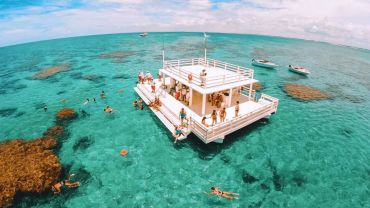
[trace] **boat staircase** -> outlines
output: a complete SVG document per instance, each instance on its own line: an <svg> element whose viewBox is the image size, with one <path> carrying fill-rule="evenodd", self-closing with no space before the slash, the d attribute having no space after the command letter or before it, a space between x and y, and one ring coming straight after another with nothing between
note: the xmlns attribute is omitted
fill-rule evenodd
<svg viewBox="0 0 370 208"><path fill-rule="evenodd" d="M175 128L174 125L176 125L180 126L181 122L178 116L179 115L174 114L162 101L161 105L162 106L157 109L159 110L152 108L154 107L149 107L154 113L161 121L166 127L168 129L173 133L175 132ZM145 103L149 106L149 104L155 100L155 95L147 90L143 85L138 84L134 89L138 95L142 98ZM182 140L187 138L187 137L191 132L189 126L184 128L183 127L182 131L184 134L184 136L180 136L177 140Z"/></svg>

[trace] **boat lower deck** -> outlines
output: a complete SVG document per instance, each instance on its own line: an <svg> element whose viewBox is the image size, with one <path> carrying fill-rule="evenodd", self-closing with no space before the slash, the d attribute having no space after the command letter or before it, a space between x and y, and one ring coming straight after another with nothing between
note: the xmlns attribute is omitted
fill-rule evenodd
<svg viewBox="0 0 370 208"><path fill-rule="evenodd" d="M207 127L201 123L202 118L192 106L190 107L181 101L177 100L164 89L160 88L162 82L155 80L157 92L152 93L151 87L148 83L142 84L138 84L135 89L139 95L147 104L151 101L153 101L156 96L160 99L162 105L159 112L153 109L153 111L170 131L174 133L174 125L180 125L179 113L182 107L184 108L189 119L190 128L186 128L186 135L193 131L203 142L207 143L224 138L224 136L245 126L249 121L255 121L255 119L260 119L269 115L277 109L271 105L271 102L265 102L245 101L240 103L239 115L235 118L235 105L226 108L226 118L224 123L220 123L219 117L216 125ZM208 125L212 123L210 112L207 116L206 122ZM207 102L207 108L216 108ZM232 122L234 127L225 129L225 127L231 124ZM162 115L167 119L165 120L161 119ZM257 118L252 116L257 115ZM222 129L225 131L220 131Z"/></svg>

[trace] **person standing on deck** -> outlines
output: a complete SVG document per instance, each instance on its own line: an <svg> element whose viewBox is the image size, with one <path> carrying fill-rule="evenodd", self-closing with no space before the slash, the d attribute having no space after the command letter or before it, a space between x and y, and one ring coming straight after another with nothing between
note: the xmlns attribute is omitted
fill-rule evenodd
<svg viewBox="0 0 370 208"><path fill-rule="evenodd" d="M206 77L207 73L206 74L206 69L203 69L200 74L201 86L205 86Z"/></svg>
<svg viewBox="0 0 370 208"><path fill-rule="evenodd" d="M188 79L189 83L192 83L192 79L193 79L191 71L188 76Z"/></svg>
<svg viewBox="0 0 370 208"><path fill-rule="evenodd" d="M182 101L186 102L186 93L187 91L185 86L184 85L181 91L182 99Z"/></svg>
<svg viewBox="0 0 370 208"><path fill-rule="evenodd" d="M224 106L220 111L219 114L220 118L220 122L224 122L226 117L226 110Z"/></svg>
<svg viewBox="0 0 370 208"><path fill-rule="evenodd" d="M152 82L151 86L152 92L153 93L155 93L156 88L155 83L156 82Z"/></svg>
<svg viewBox="0 0 370 208"><path fill-rule="evenodd" d="M181 108L179 115L181 122L181 126L184 126L184 120L188 121L186 112L184 108Z"/></svg>
<svg viewBox="0 0 370 208"><path fill-rule="evenodd" d="M187 90L186 95L186 103L189 107L190 103L190 92L191 91Z"/></svg>
<svg viewBox="0 0 370 208"><path fill-rule="evenodd" d="M213 110L212 115L211 113L212 122L212 126L216 124L217 124L217 114L216 110Z"/></svg>
<svg viewBox="0 0 370 208"><path fill-rule="evenodd" d="M239 101L236 102L235 111L235 117L238 117L239 109Z"/></svg>
<svg viewBox="0 0 370 208"><path fill-rule="evenodd" d="M141 84L144 84L145 80L145 76L143 72L141 71L139 74L139 80Z"/></svg>
<svg viewBox="0 0 370 208"><path fill-rule="evenodd" d="M152 82L153 78L153 77L149 71L147 71L146 76L148 83L149 84Z"/></svg>

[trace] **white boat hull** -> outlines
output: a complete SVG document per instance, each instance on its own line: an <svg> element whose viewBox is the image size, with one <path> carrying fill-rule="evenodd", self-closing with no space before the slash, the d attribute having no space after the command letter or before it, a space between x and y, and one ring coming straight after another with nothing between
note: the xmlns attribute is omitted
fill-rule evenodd
<svg viewBox="0 0 370 208"><path fill-rule="evenodd" d="M289 70L296 73L303 75L307 75L306 76L310 74L310 72L306 69L298 69L291 67L289 67Z"/></svg>
<svg viewBox="0 0 370 208"><path fill-rule="evenodd" d="M273 69L277 67L278 65L271 63L263 63L256 61L252 61L252 65L260 67L269 68Z"/></svg>

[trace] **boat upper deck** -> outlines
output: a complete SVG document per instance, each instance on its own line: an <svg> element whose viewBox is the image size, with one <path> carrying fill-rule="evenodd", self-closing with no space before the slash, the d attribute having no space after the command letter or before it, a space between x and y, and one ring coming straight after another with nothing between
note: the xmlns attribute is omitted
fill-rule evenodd
<svg viewBox="0 0 370 208"><path fill-rule="evenodd" d="M242 86L257 82L259 82L253 78L253 69L246 68L212 59L194 58L196 59L188 59L174 60L164 61L164 67L160 71L160 72L181 82L182 83L186 83L193 89L203 94L209 94L215 92ZM192 80L190 83L187 76L192 73ZM206 75L200 75L205 68Z"/></svg>

